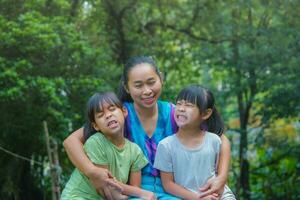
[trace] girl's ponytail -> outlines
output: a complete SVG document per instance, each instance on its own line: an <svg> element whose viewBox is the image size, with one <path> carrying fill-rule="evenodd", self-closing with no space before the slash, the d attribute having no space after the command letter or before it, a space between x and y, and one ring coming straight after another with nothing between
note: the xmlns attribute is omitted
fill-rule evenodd
<svg viewBox="0 0 300 200"><path fill-rule="evenodd" d="M220 136L224 133L224 123L219 113L215 107L215 105L212 109L212 113L211 115L205 122L207 126L208 131L216 134Z"/></svg>

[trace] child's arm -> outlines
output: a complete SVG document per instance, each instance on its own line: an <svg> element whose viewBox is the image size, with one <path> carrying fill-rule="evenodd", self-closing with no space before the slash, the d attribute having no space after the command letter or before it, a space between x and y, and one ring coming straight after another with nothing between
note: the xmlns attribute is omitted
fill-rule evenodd
<svg viewBox="0 0 300 200"><path fill-rule="evenodd" d="M175 196L179 197L183 199L191 199L189 200L199 199L197 194L193 192L188 190L181 186L175 183L174 180L173 173L166 172L160 171L161 178L164 189L169 193Z"/></svg>
<svg viewBox="0 0 300 200"><path fill-rule="evenodd" d="M199 196L203 197L210 194L214 193L218 193L220 195L223 193L224 187L227 181L228 174L230 162L230 153L231 155L230 146L230 142L227 137L223 134L222 133L221 139L222 143L221 144L221 148L220 152L218 170L217 177L215 177L211 179L201 188L200 189L201 192L204 192Z"/></svg>
<svg viewBox="0 0 300 200"><path fill-rule="evenodd" d="M75 166L77 168L84 174L88 177L92 184L99 193L107 199L111 200L112 198L113 200L110 190L109 185L119 188L121 190L122 188L116 183L111 179L112 177L109 171L106 169L101 168L94 165L89 159L85 153L83 147L84 140L83 135L83 128L80 128L74 132L64 140L63 144L68 156L71 161Z"/></svg>
<svg viewBox="0 0 300 200"><path fill-rule="evenodd" d="M133 186L140 187L141 185L141 171L137 171L133 172L130 172L129 180L129 184Z"/></svg>
<svg viewBox="0 0 300 200"><path fill-rule="evenodd" d="M133 162L131 164L128 181L129 185L128 184L118 183L122 186L123 190L123 194L130 196L132 196L147 200L152 200L156 199L155 195L154 193L140 188L141 182L141 169L147 165L148 164L148 160L147 159L138 145L133 143L129 143L131 144L131 152L132 158L131 158Z"/></svg>
<svg viewBox="0 0 300 200"><path fill-rule="evenodd" d="M118 183L122 186L123 190L123 194L130 196L138 197L142 199L149 200L155 200L156 198L154 193L140 188L141 180L141 171L136 171L138 172L130 172L129 185L121 183Z"/></svg>

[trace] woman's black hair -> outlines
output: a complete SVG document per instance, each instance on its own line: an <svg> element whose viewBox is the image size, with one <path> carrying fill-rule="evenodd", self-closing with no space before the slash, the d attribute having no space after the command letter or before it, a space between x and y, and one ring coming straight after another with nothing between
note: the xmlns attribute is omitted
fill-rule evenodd
<svg viewBox="0 0 300 200"><path fill-rule="evenodd" d="M96 93L92 96L89 99L87 103L86 112L86 124L85 122L83 133L84 131L84 139L85 141L92 135L97 132L94 128L93 125L94 122L95 124L95 114L103 110L103 106L104 102L108 103L108 104L117 106L117 107L121 108L123 107L122 103L118 98L115 93L111 92L105 92L101 93Z"/></svg>
<svg viewBox="0 0 300 200"><path fill-rule="evenodd" d="M161 78L159 69L158 68L153 58L149 56L136 56L131 58L130 58L124 66L122 76L119 85L118 91L118 95L119 99L123 102L133 102L133 100L129 93L125 90L126 85L127 87L128 81L128 75L131 69L137 65L145 63L146 64L148 64L153 67L157 75Z"/></svg>
<svg viewBox="0 0 300 200"><path fill-rule="evenodd" d="M183 89L182 89L177 97L176 101L184 100L191 103L196 104L199 109L201 114L206 112L207 109L212 109L212 113L210 117L206 120L205 119L204 124L201 124L201 128L206 126L207 131L214 133L220 136L223 134L224 130L224 124L222 119L214 104L215 104L215 100L213 95L211 91L204 87L200 85L190 85Z"/></svg>

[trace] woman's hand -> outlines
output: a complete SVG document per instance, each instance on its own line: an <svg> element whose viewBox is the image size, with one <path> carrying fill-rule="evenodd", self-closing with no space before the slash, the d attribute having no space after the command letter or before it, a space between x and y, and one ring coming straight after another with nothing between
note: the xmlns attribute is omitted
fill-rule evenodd
<svg viewBox="0 0 300 200"><path fill-rule="evenodd" d="M113 200L114 199L111 191L111 187L115 188L115 190L119 190L120 192L121 193L123 189L114 179L109 170L95 166L87 175L90 181L97 191L102 196L106 199L111 200Z"/></svg>
<svg viewBox="0 0 300 200"><path fill-rule="evenodd" d="M211 177L203 187L199 188L199 190L201 193L199 197L201 198L206 196L211 195L214 193L219 194L217 195L222 195L222 194L224 190L225 183L226 181L221 177Z"/></svg>

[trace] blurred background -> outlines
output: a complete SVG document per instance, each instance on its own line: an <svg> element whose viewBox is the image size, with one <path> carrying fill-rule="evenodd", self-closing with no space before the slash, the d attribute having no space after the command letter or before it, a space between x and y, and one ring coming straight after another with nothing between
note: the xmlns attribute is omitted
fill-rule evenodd
<svg viewBox="0 0 300 200"><path fill-rule="evenodd" d="M173 101L180 89L190 83L199 83L211 88L216 96L217 104L226 124L227 129L226 134L231 141L232 155L228 184L239 199L300 199L300 102L300 1L292 0L129 0L0 0L0 172L0 199L57 199L54 197L62 189L74 167L68 159L61 142L73 131L81 127L84 122L85 103L94 92L112 90L116 91L122 70L123 65L129 57L136 55L149 55L155 58L160 69L165 75L164 91L161 99Z"/></svg>

